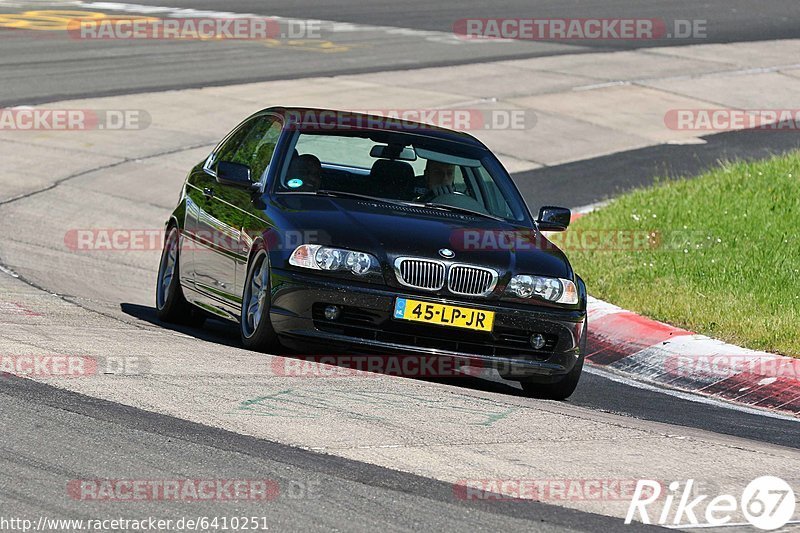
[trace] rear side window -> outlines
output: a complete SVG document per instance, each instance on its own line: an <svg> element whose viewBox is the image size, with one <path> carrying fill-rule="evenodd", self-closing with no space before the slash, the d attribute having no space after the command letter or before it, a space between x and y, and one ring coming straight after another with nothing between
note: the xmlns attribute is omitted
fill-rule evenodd
<svg viewBox="0 0 800 533"><path fill-rule="evenodd" d="M281 132L281 122L274 116L262 116L255 118L241 126L218 150L215 158L217 162L221 161L237 163L247 165L251 170L251 176L254 181L260 180L271 160Z"/></svg>

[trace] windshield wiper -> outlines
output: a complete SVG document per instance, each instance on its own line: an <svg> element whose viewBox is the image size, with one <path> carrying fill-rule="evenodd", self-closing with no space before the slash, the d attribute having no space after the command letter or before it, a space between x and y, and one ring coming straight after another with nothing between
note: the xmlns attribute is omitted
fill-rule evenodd
<svg viewBox="0 0 800 533"><path fill-rule="evenodd" d="M326 190L322 189L313 192L309 191L310 194L315 194L321 196L337 197L359 199L369 201L375 201L395 205L417 206L424 205L425 207L442 209L457 212L463 214L473 215L507 223L509 221L503 218L483 212L450 205L431 202L423 204L394 200L356 193L344 191Z"/></svg>
<svg viewBox="0 0 800 533"><path fill-rule="evenodd" d="M320 196L339 197L346 198L359 199L371 201L376 201L391 204L399 204L402 202L394 201L389 199L354 193L342 191L328 190L319 190L312 193Z"/></svg>
<svg viewBox="0 0 800 533"><path fill-rule="evenodd" d="M469 209L467 208L453 206L448 204L443 204L430 202L428 203L424 203L425 207L430 207L444 209L465 214L474 215L499 221L506 222L510 222L503 218L483 212Z"/></svg>

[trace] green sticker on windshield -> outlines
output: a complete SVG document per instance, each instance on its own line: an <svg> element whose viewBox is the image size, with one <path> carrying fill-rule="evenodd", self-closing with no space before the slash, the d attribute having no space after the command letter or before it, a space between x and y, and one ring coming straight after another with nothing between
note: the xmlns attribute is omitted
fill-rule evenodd
<svg viewBox="0 0 800 533"><path fill-rule="evenodd" d="M302 186L303 185L303 181L299 178L295 178L290 180L287 183L288 187L293 188L298 188Z"/></svg>

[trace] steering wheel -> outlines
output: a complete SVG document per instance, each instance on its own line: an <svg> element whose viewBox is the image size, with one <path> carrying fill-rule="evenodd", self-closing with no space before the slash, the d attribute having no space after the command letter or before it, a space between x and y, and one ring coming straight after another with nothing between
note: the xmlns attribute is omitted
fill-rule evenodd
<svg viewBox="0 0 800 533"><path fill-rule="evenodd" d="M485 213L487 212L484 206L468 194L458 191L439 195L427 201L434 203L473 210Z"/></svg>

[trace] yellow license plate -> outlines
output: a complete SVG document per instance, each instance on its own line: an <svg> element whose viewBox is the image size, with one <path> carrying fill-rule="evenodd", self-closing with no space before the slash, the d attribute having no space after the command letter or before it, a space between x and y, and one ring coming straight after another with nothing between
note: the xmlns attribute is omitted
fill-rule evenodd
<svg viewBox="0 0 800 533"><path fill-rule="evenodd" d="M394 319L408 320L451 327L455 327L488 332L492 331L495 312L433 303L403 298L398 298L395 303L394 314Z"/></svg>

